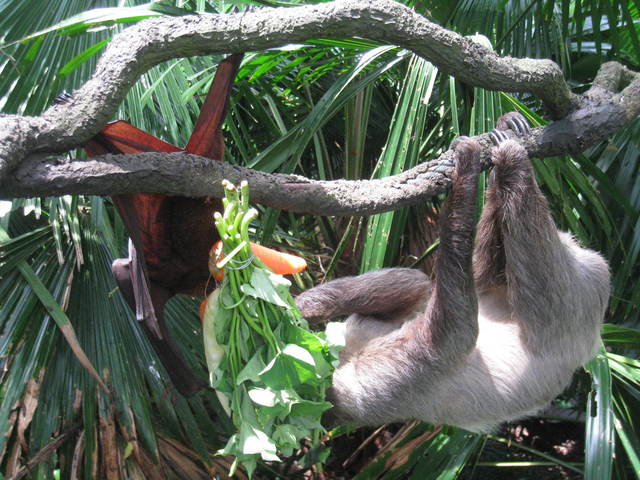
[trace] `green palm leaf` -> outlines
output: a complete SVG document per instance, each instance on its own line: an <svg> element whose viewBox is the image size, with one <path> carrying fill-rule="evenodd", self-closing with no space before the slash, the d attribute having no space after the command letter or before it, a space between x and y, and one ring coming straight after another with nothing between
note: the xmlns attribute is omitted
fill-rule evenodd
<svg viewBox="0 0 640 480"><path fill-rule="evenodd" d="M220 462L220 473L229 466L210 454L224 443L229 428L215 396L205 391L188 400L176 394L148 341L120 296L110 275L110 261L122 253L126 235L109 202L101 198L67 198L18 200L0 222L11 238L0 242L0 358L6 372L0 390L0 447L6 474L10 457L25 463L53 441L62 441L53 454L30 466L34 478L51 478L55 468L62 478L70 478L73 469L90 479L93 468L104 469L103 459L119 458L128 476L143 479L155 459L164 473L179 478L206 478L204 462ZM406 52L361 39L319 40L268 51L247 53L238 74L226 126L226 160L270 171L296 172L320 178L364 178L371 174L388 175L438 155L460 131L475 134L490 130L500 113L517 108L535 125L543 124L535 98L474 90L436 73ZM584 473L587 478L640 478L638 415L640 392L637 364L640 290L636 289L640 251L639 122L635 122L604 144L578 156L535 161L536 174L560 226L573 232L585 244L606 253L613 271L613 296L603 336L610 353L600 355L588 366L595 385L590 396ZM40 113L61 90L74 90L91 75L97 55L118 28L118 23L143 15L242 10L249 4L296 4L305 2L174 2L178 6L104 0L99 6L115 8L101 13L90 10L99 4L85 0L7 0L0 3L0 36L4 56L0 64L0 103L4 112ZM585 89L604 57L625 61L633 68L640 66L639 13L637 2L464 0L457 2L409 2L435 21L465 34L484 33L502 54L554 58L577 89ZM326 276L351 274L356 264L369 268L413 262L408 246L417 235L411 219L423 215L416 208L375 217L363 233L360 221L269 213L258 228L265 242L283 242L310 253ZM153 68L134 86L120 108L118 116L177 145L185 145L219 57L174 60ZM506 463L484 461L494 442L451 428L434 433L428 425L410 425L363 471L360 477L409 478L480 478L473 465ZM193 371L204 374L195 301L177 297L167 307L167 320ZM62 313L73 324L80 345L113 392L111 397L99 392L95 382L77 361L52 318ZM51 315L31 287L42 284L56 303ZM590 389L573 388L567 391L568 403L581 409L580 398ZM432 235L414 256L429 256L436 244ZM546 464L563 464L546 452L528 451ZM519 478L537 478L536 469L519 469ZM17 268L25 262L34 273L31 282ZM311 285L312 276L298 277L299 286ZM410 459L386 470L386 461ZM15 405L30 413L19 419ZM580 465L566 463L563 467L581 471ZM434 199L426 208L437 207L441 199Z"/></svg>
<svg viewBox="0 0 640 480"><path fill-rule="evenodd" d="M412 56L408 66L405 79L392 121L388 138L374 172L374 178L381 178L400 173L415 166L418 162L428 103L436 80L437 70L432 64L416 56ZM391 212L373 216L369 219L360 270L364 272L390 265L396 260L393 256L398 250L400 239L408 217L408 208L395 212Z"/></svg>
<svg viewBox="0 0 640 480"><path fill-rule="evenodd" d="M593 388L589 395L587 402L585 461L585 479L592 480L610 478L612 470L615 446L614 437L613 414L611 388L611 374L603 349L586 367L592 376Z"/></svg>

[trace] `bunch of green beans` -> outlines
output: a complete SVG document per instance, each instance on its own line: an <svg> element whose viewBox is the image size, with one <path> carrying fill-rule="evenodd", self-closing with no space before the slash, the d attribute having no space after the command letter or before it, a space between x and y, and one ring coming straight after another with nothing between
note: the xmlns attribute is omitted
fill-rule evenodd
<svg viewBox="0 0 640 480"><path fill-rule="evenodd" d="M203 334L212 387L216 389L221 402L237 429L220 453L234 455L236 459L232 467L232 472L241 462L251 474L259 461L280 461L279 455L289 456L300 450L300 442L306 442L314 453L301 463L316 464L322 459L320 440L324 432L320 422L322 413L332 405L324 401L326 389L330 386L333 367L336 362L336 350L327 343L323 335L309 331L306 322L300 315L288 290L290 283L280 275L275 275L252 252L249 240L249 226L259 212L249 206L248 184L243 181L238 189L228 181L224 181L223 213L214 214L215 224L223 244L224 258L216 264L218 268L224 268L223 284L208 298L203 319Z"/></svg>
<svg viewBox="0 0 640 480"><path fill-rule="evenodd" d="M215 225L223 243L224 259L218 264L218 268L225 268L223 287L230 289L230 295L236 302L222 307L231 311L230 336L229 345L238 346L246 340L250 341L249 349L254 351L257 346L255 343L256 337L242 338L240 330L241 322L245 322L258 334L258 338L267 342L274 356L280 351L268 318L276 318L278 313L272 307L269 312L264 310L270 306L262 303L258 304L259 310L256 314L248 311L246 303L247 294L242 291L242 285L250 284L251 264L261 268L266 268L262 262L251 252L248 233L250 222L258 216L258 210L249 207L249 191L247 181L242 181L240 185L240 194L231 182L224 179L222 183L225 190L226 197L222 199L224 212L214 212ZM242 366L241 348L231 348L229 352L230 372L235 381Z"/></svg>

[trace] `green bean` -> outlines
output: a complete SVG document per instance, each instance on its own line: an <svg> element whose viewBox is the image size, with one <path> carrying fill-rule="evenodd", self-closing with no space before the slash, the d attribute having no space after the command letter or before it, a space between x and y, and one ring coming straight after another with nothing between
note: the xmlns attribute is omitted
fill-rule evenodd
<svg viewBox="0 0 640 480"><path fill-rule="evenodd" d="M247 181L246 180L242 180L240 184L241 198L242 209L246 211L249 207L249 186Z"/></svg>

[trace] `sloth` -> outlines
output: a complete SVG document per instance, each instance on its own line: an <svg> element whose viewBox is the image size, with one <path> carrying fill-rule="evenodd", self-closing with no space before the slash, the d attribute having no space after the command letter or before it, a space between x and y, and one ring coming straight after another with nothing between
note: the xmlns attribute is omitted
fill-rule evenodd
<svg viewBox="0 0 640 480"><path fill-rule="evenodd" d="M510 129L520 136L530 133L527 122L521 115L513 111L501 117L491 135L493 166L483 211L476 230L476 199L481 150L478 142L462 136L454 146L456 165L452 178L452 189L439 222L440 240L432 282L419 270L403 268L382 269L357 276L337 279L302 293L295 300L303 316L312 322L348 316L344 324L345 343L327 398L333 405L329 415L331 423L371 425L415 419L458 426L472 431L487 432L502 422L530 415L545 406L570 382L573 372L594 355L610 292L609 266L597 252L580 247L571 235L558 231L552 219L546 200L538 187L526 149L504 132Z"/></svg>

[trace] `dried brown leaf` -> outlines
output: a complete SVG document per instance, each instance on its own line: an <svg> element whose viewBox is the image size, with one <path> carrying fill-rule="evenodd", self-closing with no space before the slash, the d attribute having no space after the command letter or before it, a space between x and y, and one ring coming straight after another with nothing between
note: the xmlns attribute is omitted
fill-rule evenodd
<svg viewBox="0 0 640 480"><path fill-rule="evenodd" d="M46 369L41 369L39 374L38 379L33 378L28 381L25 391L21 401L17 427L17 434L18 440L23 450L28 454L28 444L24 434L31 423L37 407L39 396L41 383Z"/></svg>
<svg viewBox="0 0 640 480"><path fill-rule="evenodd" d="M12 446L11 451L9 455L5 469L5 476L10 479L18 473L20 469L20 459L22 455L22 449L21 445L19 441L15 441Z"/></svg>
<svg viewBox="0 0 640 480"><path fill-rule="evenodd" d="M61 331L72 351L80 363L97 382L105 393L110 393L107 387L80 345L73 327L71 323L69 322L63 325L58 325Z"/></svg>
<svg viewBox="0 0 640 480"><path fill-rule="evenodd" d="M408 461L411 454L419 445L430 440L438 434L443 427L440 425L429 431L425 432L421 435L394 450L385 463L385 470L387 471L397 469L403 465Z"/></svg>
<svg viewBox="0 0 640 480"><path fill-rule="evenodd" d="M18 469L10 476L6 476L6 480L19 480L29 473L34 467L43 461L56 450L70 437L79 429L79 425L74 425L55 438L38 452L23 466ZM14 445L20 445L17 441Z"/></svg>
<svg viewBox="0 0 640 480"><path fill-rule="evenodd" d="M18 417L18 408L16 405L16 408L12 410L7 420L7 424L8 426L6 430L3 435L5 440L2 450L0 450L0 463L4 459L5 451L6 453L6 448L9 443L9 439L12 433Z"/></svg>
<svg viewBox="0 0 640 480"><path fill-rule="evenodd" d="M121 461L117 443L117 435L115 417L115 406L110 401L105 415L103 415L103 410L99 409L100 413L99 418L99 434L100 442L103 478L110 480L119 480L124 478L123 472L121 466Z"/></svg>
<svg viewBox="0 0 640 480"><path fill-rule="evenodd" d="M79 435L74 450L70 474L70 480L80 480L82 463L84 457L85 439L85 432L86 431L82 430Z"/></svg>

